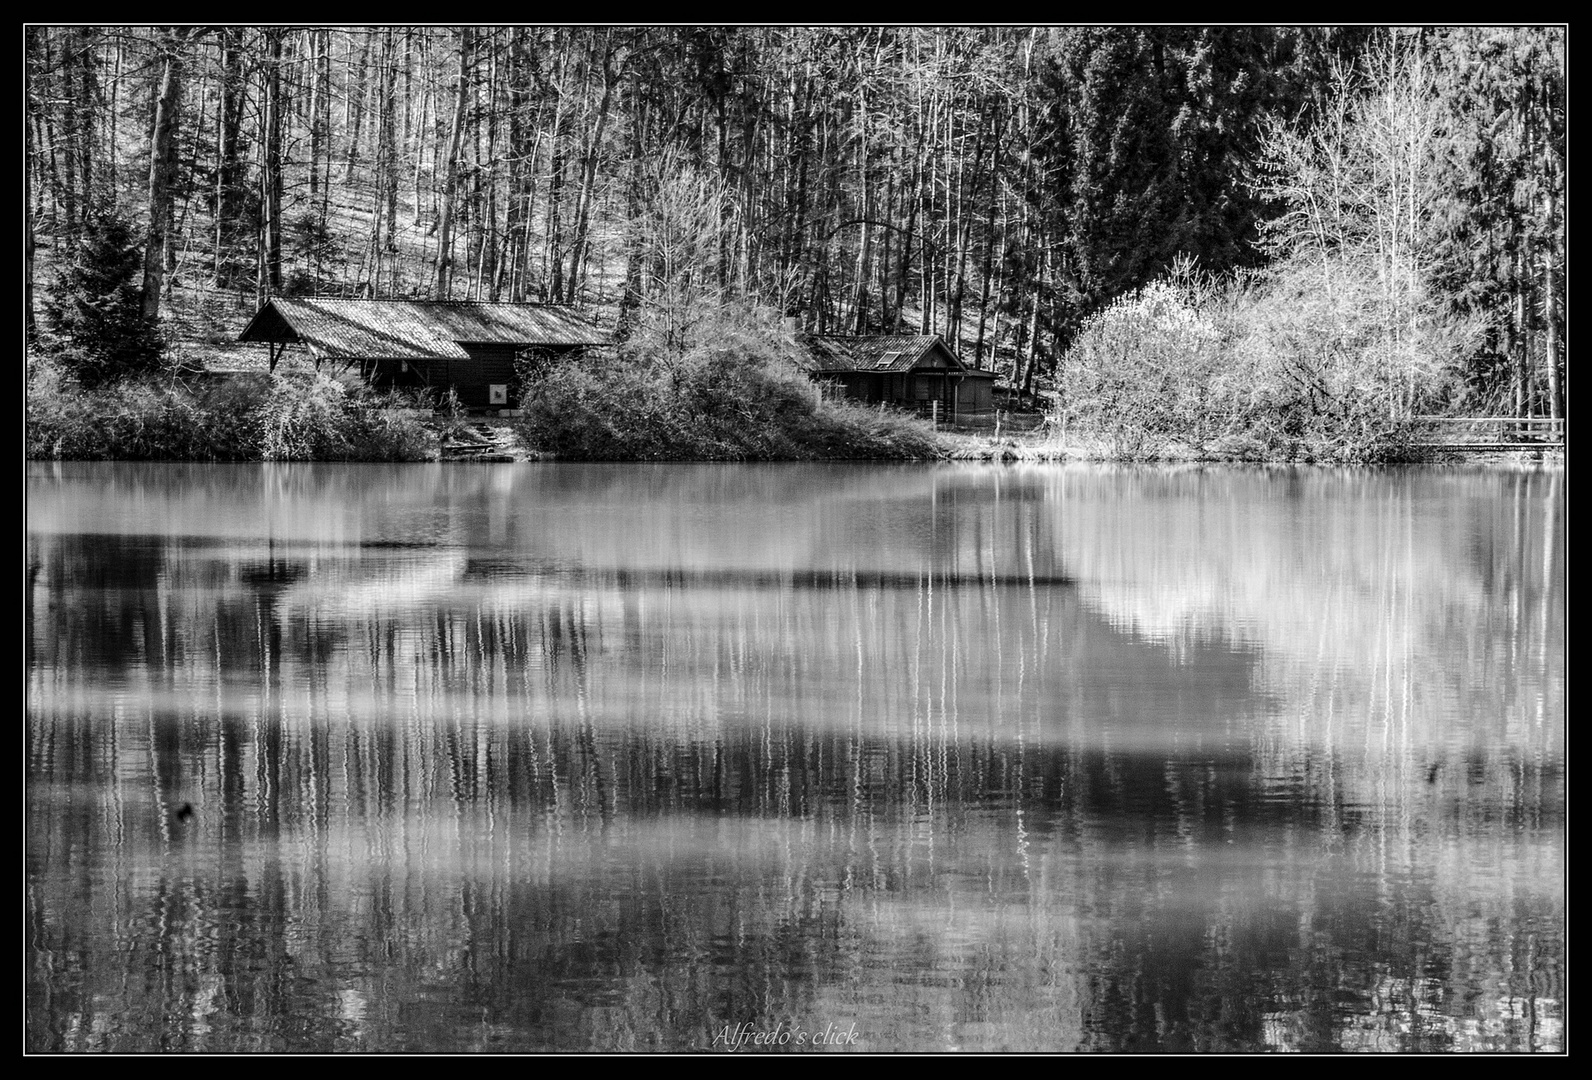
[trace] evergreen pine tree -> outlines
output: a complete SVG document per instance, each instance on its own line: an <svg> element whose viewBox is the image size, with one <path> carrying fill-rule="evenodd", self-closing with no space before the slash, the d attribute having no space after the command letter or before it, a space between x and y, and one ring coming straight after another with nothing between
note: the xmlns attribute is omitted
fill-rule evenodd
<svg viewBox="0 0 1592 1080"><path fill-rule="evenodd" d="M143 317L141 287L143 261L129 225L116 217L104 217L86 223L72 261L60 272L55 288L42 303L48 334L41 344L83 387L92 387L130 376L160 371L166 364L157 324Z"/></svg>

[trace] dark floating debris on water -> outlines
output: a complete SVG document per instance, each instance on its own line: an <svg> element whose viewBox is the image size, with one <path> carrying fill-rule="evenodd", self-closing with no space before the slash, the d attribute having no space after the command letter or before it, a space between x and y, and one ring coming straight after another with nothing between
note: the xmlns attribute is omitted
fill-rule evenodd
<svg viewBox="0 0 1592 1080"><path fill-rule="evenodd" d="M174 815L176 820L180 822L186 822L192 819L195 812L190 802L184 802L181 806L176 809Z"/></svg>

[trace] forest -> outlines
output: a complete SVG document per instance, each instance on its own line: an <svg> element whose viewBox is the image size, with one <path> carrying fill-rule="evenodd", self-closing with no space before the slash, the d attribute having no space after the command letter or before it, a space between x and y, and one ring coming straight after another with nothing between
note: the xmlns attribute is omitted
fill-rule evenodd
<svg viewBox="0 0 1592 1080"><path fill-rule="evenodd" d="M1565 416L1566 34L1564 27L965 26L26 26L26 313L30 354L56 358L83 386L225 351L254 308L275 295L572 303L596 310L621 340L643 338L683 352L729 309L754 309L814 333L941 333L966 359L1025 393L1045 392L1076 422L1111 415L1127 457L1166 433L1215 422L1228 436L1264 411L1277 431L1433 412Z"/></svg>

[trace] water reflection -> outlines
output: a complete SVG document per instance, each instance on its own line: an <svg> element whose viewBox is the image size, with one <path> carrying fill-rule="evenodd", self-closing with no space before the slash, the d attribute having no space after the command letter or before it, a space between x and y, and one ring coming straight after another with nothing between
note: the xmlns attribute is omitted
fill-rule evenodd
<svg viewBox="0 0 1592 1080"><path fill-rule="evenodd" d="M1562 473L1533 469L1290 470L797 466L145 466L35 465L28 487L28 1046L64 1050L708 1050L728 1025L808 1034L850 1026L863 1050L1553 1050L1562 1047L1564 639Z"/></svg>

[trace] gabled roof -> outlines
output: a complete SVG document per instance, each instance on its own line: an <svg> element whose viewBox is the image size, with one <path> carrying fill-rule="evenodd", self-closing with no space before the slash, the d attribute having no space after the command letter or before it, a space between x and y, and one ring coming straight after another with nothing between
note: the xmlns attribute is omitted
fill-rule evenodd
<svg viewBox="0 0 1592 1080"><path fill-rule="evenodd" d="M914 370L938 352L941 365L953 371L974 375L989 374L967 367L940 335L873 335L869 336L814 336L806 338L808 360L804 366L814 374L853 372L901 373Z"/></svg>
<svg viewBox="0 0 1592 1080"><path fill-rule="evenodd" d="M317 359L465 359L468 355L463 344L487 344L565 346L607 344L610 336L571 308L522 304L426 301L358 300L278 297L265 304L239 336L239 342L303 343Z"/></svg>

